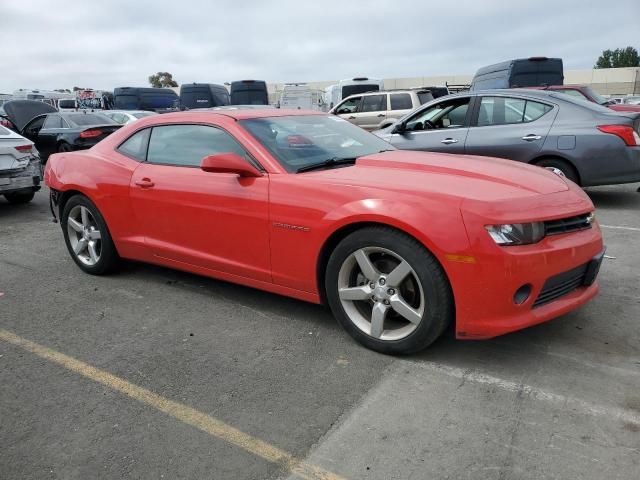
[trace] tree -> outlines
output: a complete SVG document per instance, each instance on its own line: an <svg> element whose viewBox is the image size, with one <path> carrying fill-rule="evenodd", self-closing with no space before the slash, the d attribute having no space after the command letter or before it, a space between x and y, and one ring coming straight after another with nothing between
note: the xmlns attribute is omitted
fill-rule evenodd
<svg viewBox="0 0 640 480"><path fill-rule="evenodd" d="M149 82L154 88L173 87L177 87L178 83L174 80L171 73L167 72L157 72L157 73L148 77Z"/></svg>
<svg viewBox="0 0 640 480"><path fill-rule="evenodd" d="M595 69L607 68L640 67L640 57L637 50L633 47L629 46L622 49L619 48L614 50L604 50L598 59L594 67Z"/></svg>

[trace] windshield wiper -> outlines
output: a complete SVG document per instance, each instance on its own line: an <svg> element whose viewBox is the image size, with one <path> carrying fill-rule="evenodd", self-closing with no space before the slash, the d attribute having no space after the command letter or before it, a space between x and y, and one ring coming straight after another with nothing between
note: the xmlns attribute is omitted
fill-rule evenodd
<svg viewBox="0 0 640 480"><path fill-rule="evenodd" d="M299 173L326 168L342 165L351 164L355 163L357 157L350 157L342 158L334 157L329 159L319 162L306 165L297 169L295 173Z"/></svg>

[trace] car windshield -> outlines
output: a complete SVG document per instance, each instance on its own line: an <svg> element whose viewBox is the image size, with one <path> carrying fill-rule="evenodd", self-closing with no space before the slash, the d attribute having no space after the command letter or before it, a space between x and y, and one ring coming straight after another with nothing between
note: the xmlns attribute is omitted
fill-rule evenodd
<svg viewBox="0 0 640 480"><path fill-rule="evenodd" d="M145 117L155 115L155 113L153 112L135 112L137 113L132 113L132 114L134 117L139 119Z"/></svg>
<svg viewBox="0 0 640 480"><path fill-rule="evenodd" d="M239 123L266 147L288 172L294 172L307 166L321 162L355 158L387 150L395 149L390 144L337 116L325 115L301 115L296 116L272 117L242 120ZM327 163L328 168L332 163Z"/></svg>
<svg viewBox="0 0 640 480"><path fill-rule="evenodd" d="M106 124L110 124L115 123L111 119L104 115L98 114L79 114L75 115L69 115L64 118L76 126L84 126Z"/></svg>

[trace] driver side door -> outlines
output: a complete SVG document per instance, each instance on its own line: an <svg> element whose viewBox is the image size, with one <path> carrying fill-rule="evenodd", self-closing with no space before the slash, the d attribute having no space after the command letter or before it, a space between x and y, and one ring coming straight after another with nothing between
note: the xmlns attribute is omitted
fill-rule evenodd
<svg viewBox="0 0 640 480"><path fill-rule="evenodd" d="M432 104L418 111L404 123L404 130L398 133L392 133L388 141L398 149L430 151L461 154L465 152L465 143L469 128L470 114L472 110L471 106L474 96L458 97Z"/></svg>
<svg viewBox="0 0 640 480"><path fill-rule="evenodd" d="M263 281L271 281L270 263L268 191L270 177L242 178L235 174L206 172L200 168L202 158L212 154L232 152L243 156L247 162L256 163L237 140L224 130L210 125L182 124L168 124L155 126L135 134L118 148L127 155L128 142L134 142L136 151L140 151L139 144L143 146L140 157L144 158L131 177L130 195L137 222L142 226L146 245L156 257L172 261L174 265L189 264L215 271ZM148 136L135 143L137 134Z"/></svg>
<svg viewBox="0 0 640 480"><path fill-rule="evenodd" d="M352 123L356 123L357 118L357 114L361 111L362 96L355 96L346 99L334 108L333 113L334 114Z"/></svg>

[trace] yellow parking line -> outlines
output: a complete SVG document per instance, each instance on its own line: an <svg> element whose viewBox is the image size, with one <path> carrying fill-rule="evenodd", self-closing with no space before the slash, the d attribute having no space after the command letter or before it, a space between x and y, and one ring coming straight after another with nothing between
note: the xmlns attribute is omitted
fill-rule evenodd
<svg viewBox="0 0 640 480"><path fill-rule="evenodd" d="M305 480L345 480L341 477L314 465L308 464L297 459L293 455L257 438L243 432L217 419L190 407L168 399L102 370L69 356L23 338L11 332L0 329L0 340L14 345L61 366L76 373L124 394L140 402L163 412L180 421L275 464L279 464L292 473Z"/></svg>

